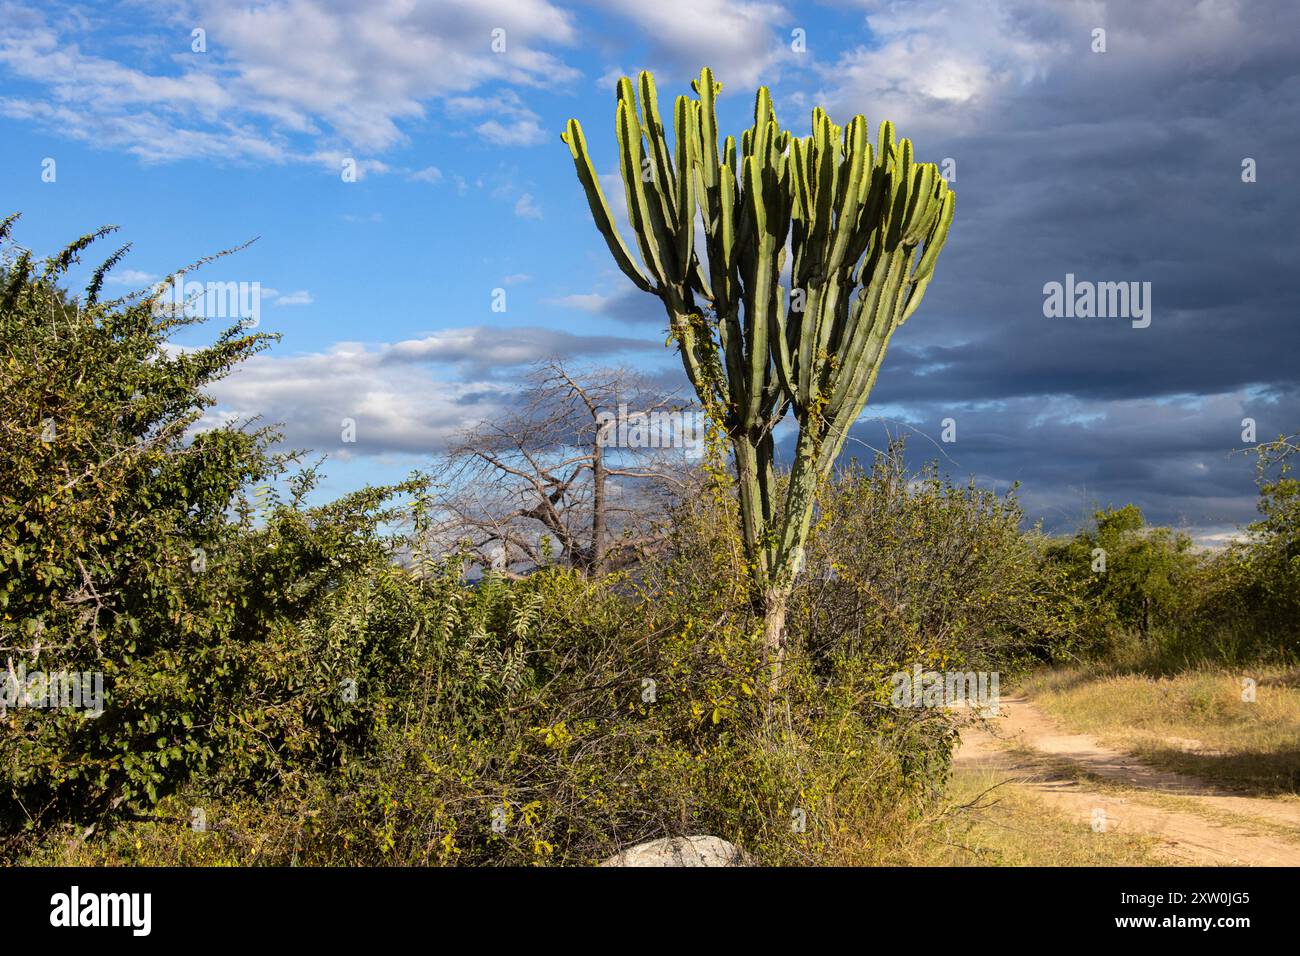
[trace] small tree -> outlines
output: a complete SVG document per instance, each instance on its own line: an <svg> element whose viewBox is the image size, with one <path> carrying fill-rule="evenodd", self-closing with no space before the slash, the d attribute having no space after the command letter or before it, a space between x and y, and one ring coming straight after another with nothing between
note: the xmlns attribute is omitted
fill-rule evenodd
<svg viewBox="0 0 1300 956"><path fill-rule="evenodd" d="M618 266L637 287L662 299L685 370L703 405L729 438L735 466L744 546L752 574L752 604L764 621L764 648L777 674L783 652L785 615L794 579L800 569L817 487L828 476L850 428L863 410L893 332L918 308L952 221L955 198L935 165L914 163L911 141L896 142L893 123L882 122L874 150L862 115L838 127L820 107L813 110L811 135L799 139L779 126L767 88L757 91L753 126L737 141L728 135L719 153L714 99L722 88L707 67L692 85L698 97L677 96L673 112L675 143L669 149L652 75L639 74L640 99L627 76L618 82L615 126L629 218L644 265L637 263L617 230L577 120L570 120L564 134L592 214ZM799 435L782 503L777 499L772 428L792 409ZM695 248L696 215L703 221L704 250Z"/></svg>
<svg viewBox="0 0 1300 956"><path fill-rule="evenodd" d="M436 514L426 536L437 552L465 551L475 563L510 576L523 576L547 561L543 539L556 549L558 563L591 575L627 566L659 548L666 536L662 521L655 521L695 478L688 456L691 436L671 428L690 413L682 403L626 368L569 371L558 359L539 364L515 409L467 430L449 449L440 468L444 487L435 500Z"/></svg>
<svg viewBox="0 0 1300 956"><path fill-rule="evenodd" d="M1129 504L1117 509L1102 509L1094 513L1095 527L1082 529L1072 539L1049 549L1049 556L1064 568L1081 586L1092 606L1120 626L1148 637L1155 626L1170 623L1195 562L1189 536L1169 528L1148 526L1139 507Z"/></svg>
<svg viewBox="0 0 1300 956"><path fill-rule="evenodd" d="M1300 647L1300 481L1295 476L1295 464L1300 451L1300 435L1290 435L1257 446L1260 519L1250 525L1245 551L1250 583L1252 615L1268 628L1290 633L1289 646L1293 655Z"/></svg>

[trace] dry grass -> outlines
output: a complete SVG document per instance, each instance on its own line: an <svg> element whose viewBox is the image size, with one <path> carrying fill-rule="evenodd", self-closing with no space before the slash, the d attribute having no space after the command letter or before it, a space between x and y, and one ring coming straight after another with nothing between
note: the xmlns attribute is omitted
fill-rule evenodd
<svg viewBox="0 0 1300 956"><path fill-rule="evenodd" d="M1034 702L1073 731L1093 734L1108 746L1133 752L1153 765L1193 776L1250 794L1296 796L1300 791L1300 668L1256 667L1236 671L1201 669L1162 678L1095 668L1075 668L1042 672L1026 680L1022 686ZM1255 701L1243 700L1243 678L1255 681Z"/></svg>
<svg viewBox="0 0 1300 956"><path fill-rule="evenodd" d="M929 840L918 844L921 856L908 862L923 865L954 866L1145 866L1166 863L1155 854L1157 843L1153 838L1110 832L1102 834L1051 809L1015 783L998 784L1006 775L987 770L958 770L954 775L948 795L950 806L948 813L934 824Z"/></svg>
<svg viewBox="0 0 1300 956"><path fill-rule="evenodd" d="M822 862L840 866L1136 866L1165 865L1168 861L1157 855L1158 841L1148 837L1114 832L1100 833L1046 805L1020 784L1006 781L1006 772L961 768L954 771L942 803L927 819L885 819L883 827L845 828L829 844Z"/></svg>

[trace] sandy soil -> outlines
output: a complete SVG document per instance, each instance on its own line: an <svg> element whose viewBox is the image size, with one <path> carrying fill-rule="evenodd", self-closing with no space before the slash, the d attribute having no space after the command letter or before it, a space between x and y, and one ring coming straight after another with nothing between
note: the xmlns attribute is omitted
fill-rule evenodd
<svg viewBox="0 0 1300 956"><path fill-rule="evenodd" d="M1198 780L1145 765L1133 755L1102 746L1093 736L1068 733L1024 697L1004 697L999 703L999 715L965 729L955 761L956 768L987 770L1010 781L1061 813L1103 832L1126 832L1152 836L1159 841L1158 851L1175 863L1214 865L1300 865L1300 801L1236 795ZM1157 794L1179 798L1177 802L1142 799ZM1102 791L1099 781L1124 788L1122 792Z"/></svg>

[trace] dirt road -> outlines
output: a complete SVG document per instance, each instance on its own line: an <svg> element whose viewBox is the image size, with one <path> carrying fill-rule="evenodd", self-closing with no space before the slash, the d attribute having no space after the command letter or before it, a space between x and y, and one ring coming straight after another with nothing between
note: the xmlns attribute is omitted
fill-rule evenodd
<svg viewBox="0 0 1300 956"><path fill-rule="evenodd" d="M1159 852L1174 863L1217 865L1300 865L1300 801L1242 796L1175 773L1154 769L1129 754L1102 746L1093 736L1068 733L1024 697L1002 698L998 716L965 729L955 761L955 769L992 771L1066 816L1092 827L1095 831L1136 833L1157 838Z"/></svg>

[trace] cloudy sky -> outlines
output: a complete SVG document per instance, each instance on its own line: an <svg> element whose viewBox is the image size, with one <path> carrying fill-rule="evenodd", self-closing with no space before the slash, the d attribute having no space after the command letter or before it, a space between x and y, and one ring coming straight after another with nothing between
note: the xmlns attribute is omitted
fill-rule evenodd
<svg viewBox="0 0 1300 956"><path fill-rule="evenodd" d="M670 380L679 375L657 300L629 288L593 227L559 132L570 115L582 120L599 166L613 176L612 87L618 74L652 68L664 98L680 93L706 63L724 84L720 126L738 134L759 82L772 87L780 119L802 134L810 107L895 121L925 161L950 161L958 215L923 308L897 336L850 452L880 446L886 429L912 434L912 452L999 488L1018 480L1029 515L1066 530L1096 506L1137 502L1153 520L1184 526L1209 542L1253 517L1252 465L1241 455L1243 418L1254 419L1261 439L1300 428L1299 240L1300 4L1222 0L937 0L788 3L760 0L460 0L220 0L71 4L0 1L0 212L24 212L17 240L44 253L99 224L116 223L135 248L118 272L117 289L143 286L201 256L260 237L200 278L261 284L260 325L284 340L219 387L220 411L283 421L289 442L331 454L329 492L400 476L438 450L451 434L505 407L530 362L554 355L582 364L629 364ZM1124 318L1045 317L1044 284L1075 281L1151 283L1149 326ZM341 443L343 417L357 420L356 444ZM940 441L947 418L955 421L955 442Z"/></svg>

